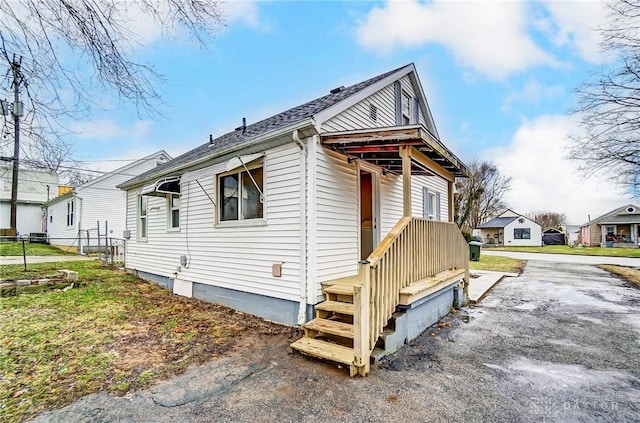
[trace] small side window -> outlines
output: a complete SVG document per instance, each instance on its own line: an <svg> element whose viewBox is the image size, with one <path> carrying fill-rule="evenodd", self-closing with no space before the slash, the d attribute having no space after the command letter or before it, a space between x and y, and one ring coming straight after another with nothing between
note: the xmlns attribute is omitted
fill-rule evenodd
<svg viewBox="0 0 640 423"><path fill-rule="evenodd" d="M138 239L142 240L146 240L147 236L147 219L148 215L147 213L148 201L148 197L144 195L138 196Z"/></svg>
<svg viewBox="0 0 640 423"><path fill-rule="evenodd" d="M71 200L67 202L67 226L73 226L74 224L74 216L75 200Z"/></svg>
<svg viewBox="0 0 640 423"><path fill-rule="evenodd" d="M180 226L180 194L171 194L167 196L168 202L168 229L178 229Z"/></svg>

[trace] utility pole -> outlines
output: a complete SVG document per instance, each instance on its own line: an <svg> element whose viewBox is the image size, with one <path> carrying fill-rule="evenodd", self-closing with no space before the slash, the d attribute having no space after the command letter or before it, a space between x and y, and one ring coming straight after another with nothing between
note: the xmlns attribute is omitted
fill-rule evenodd
<svg viewBox="0 0 640 423"><path fill-rule="evenodd" d="M14 150L12 176L12 185L10 209L10 228L17 230L17 207L18 187L19 165L19 157L20 149L19 144L20 138L20 118L23 112L23 105L20 101L19 97L20 86L22 82L21 67L22 56L17 61L14 55L11 65L13 80L12 84L14 91L14 102L11 109L14 120Z"/></svg>

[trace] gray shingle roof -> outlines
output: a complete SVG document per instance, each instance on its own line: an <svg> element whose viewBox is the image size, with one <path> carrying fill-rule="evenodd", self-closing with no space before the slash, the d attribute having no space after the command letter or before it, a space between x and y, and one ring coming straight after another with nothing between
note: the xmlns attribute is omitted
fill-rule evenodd
<svg viewBox="0 0 640 423"><path fill-rule="evenodd" d="M498 228L504 228L510 223L519 218L519 216L513 216L509 217L498 217L476 227L479 229Z"/></svg>
<svg viewBox="0 0 640 423"><path fill-rule="evenodd" d="M119 186L129 186L156 176L163 176L166 170L187 167L190 163L205 157L214 157L220 153L232 147L240 147L255 138L260 136L307 119L370 86L392 74L410 65L406 65L379 75L364 81L290 109L263 120L246 126L246 131L235 130L213 140L213 146L208 142L157 167L123 183Z"/></svg>

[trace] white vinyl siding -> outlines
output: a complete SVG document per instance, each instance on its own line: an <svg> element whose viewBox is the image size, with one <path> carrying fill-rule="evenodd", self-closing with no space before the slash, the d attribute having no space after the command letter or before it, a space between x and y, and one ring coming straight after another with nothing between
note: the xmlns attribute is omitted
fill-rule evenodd
<svg viewBox="0 0 640 423"><path fill-rule="evenodd" d="M388 233L403 215L403 188L402 177L398 175L387 174L381 178L381 240ZM440 221L448 221L448 206L447 181L439 176L432 176L412 175L412 216L419 218L423 218L423 191L426 187L427 190L440 198Z"/></svg>
<svg viewBox="0 0 640 423"><path fill-rule="evenodd" d="M448 221L448 198L447 191L448 187L446 179L436 176L412 175L412 216L420 218L424 218L423 209L424 204L423 199L423 194L425 190L434 195L434 206L439 205L439 210L434 210L433 219L435 220L439 217L440 221Z"/></svg>
<svg viewBox="0 0 640 423"><path fill-rule="evenodd" d="M134 233L127 249L127 267L171 278L179 277L181 280L200 283L294 301L299 301L300 279L300 190L299 147L291 145L267 151L264 158L265 226L215 227L216 217L216 208L211 200L216 201L216 177L226 169L224 163L184 174L181 179L181 197L180 210L182 222L180 232L166 232L167 201L163 198L149 197L149 231L146 243L138 243ZM282 264L282 277L272 277L272 264ZM182 254L189 257L188 267L179 267ZM134 216L129 212L128 228L135 228ZM136 191L129 191L129 203L136 197Z"/></svg>
<svg viewBox="0 0 640 423"><path fill-rule="evenodd" d="M73 226L67 226L67 199L50 204L47 209L49 220L47 223L47 234L50 239L49 243L56 245L76 245L77 229ZM75 206L79 215L82 205L80 199L75 199L76 203Z"/></svg>
<svg viewBox="0 0 640 423"><path fill-rule="evenodd" d="M316 262L318 282L354 275L358 272L359 235L358 182L355 164L348 164L345 157L332 152L324 148L319 148L316 157L316 237L317 253ZM317 288L317 296L322 295L319 282Z"/></svg>
<svg viewBox="0 0 640 423"><path fill-rule="evenodd" d="M328 120L322 124L322 131L331 132L371 128L396 126L395 93L394 84L390 84L358 103L352 106L343 112ZM408 75L400 79L402 90L412 98L416 98L416 94ZM377 106L377 118L375 121L370 118L370 104ZM421 124L426 126L426 120L420 107L419 109L419 120ZM412 111L415 106L412 100L410 107Z"/></svg>
<svg viewBox="0 0 640 423"><path fill-rule="evenodd" d="M122 238L126 219L126 192L115 187L120 184L155 167L160 157L166 157L162 154L153 156L145 160L141 160L75 188L76 198L74 217L74 230L66 230L66 200L53 203L49 205L49 215L53 214L53 222L47 224L47 231L50 237L69 238L60 241L60 245L77 245L77 235L80 230L85 240L88 229L93 239L97 234L97 225L100 221L100 233L104 236L105 222L108 222L108 228L109 236L116 238ZM134 199L131 211L135 214L137 207ZM166 198L159 198L166 203Z"/></svg>

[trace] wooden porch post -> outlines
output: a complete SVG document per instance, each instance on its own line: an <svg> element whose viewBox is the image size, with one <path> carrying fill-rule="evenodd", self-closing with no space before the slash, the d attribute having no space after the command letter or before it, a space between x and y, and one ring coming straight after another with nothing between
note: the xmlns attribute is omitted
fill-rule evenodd
<svg viewBox="0 0 640 423"><path fill-rule="evenodd" d="M450 222L454 222L454 182L452 181L447 181L448 193L448 221Z"/></svg>
<svg viewBox="0 0 640 423"><path fill-rule="evenodd" d="M403 192L403 216L408 217L412 216L411 203L411 158L409 146L400 146L400 155L402 159Z"/></svg>

